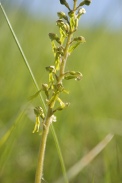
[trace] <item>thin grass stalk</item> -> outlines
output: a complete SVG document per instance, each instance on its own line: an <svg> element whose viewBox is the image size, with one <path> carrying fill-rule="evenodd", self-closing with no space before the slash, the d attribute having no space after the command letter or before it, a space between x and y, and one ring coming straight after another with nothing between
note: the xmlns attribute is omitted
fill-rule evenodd
<svg viewBox="0 0 122 183"><path fill-rule="evenodd" d="M37 90L40 90L39 86L32 71L32 70L26 57L21 46L17 37L13 29L11 24L5 11L1 3L0 2L0 6L3 13L6 21L11 32L17 46L20 52L26 66L30 74L34 84L36 86ZM45 108L46 108L46 107L45 103L41 94L40 93L41 100Z"/></svg>

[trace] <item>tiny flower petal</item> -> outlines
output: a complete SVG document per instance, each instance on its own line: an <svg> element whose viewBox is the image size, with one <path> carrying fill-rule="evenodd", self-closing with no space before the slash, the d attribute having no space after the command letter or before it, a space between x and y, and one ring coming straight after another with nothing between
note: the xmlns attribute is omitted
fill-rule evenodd
<svg viewBox="0 0 122 183"><path fill-rule="evenodd" d="M36 122L34 127L34 131L33 129L32 133L39 132L40 125L40 121L39 116L36 116Z"/></svg>

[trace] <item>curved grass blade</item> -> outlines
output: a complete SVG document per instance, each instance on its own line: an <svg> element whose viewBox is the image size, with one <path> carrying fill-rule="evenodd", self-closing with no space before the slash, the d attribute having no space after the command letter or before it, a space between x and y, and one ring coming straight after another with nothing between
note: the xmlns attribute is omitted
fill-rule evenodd
<svg viewBox="0 0 122 183"><path fill-rule="evenodd" d="M60 157L60 162L62 166L63 178L64 180L62 182L66 181L64 182L67 183L69 182L68 179L65 166L62 154L59 144L57 136L55 132L55 130L52 124L51 125L51 132L52 132L54 139L55 137L55 142L59 157Z"/></svg>

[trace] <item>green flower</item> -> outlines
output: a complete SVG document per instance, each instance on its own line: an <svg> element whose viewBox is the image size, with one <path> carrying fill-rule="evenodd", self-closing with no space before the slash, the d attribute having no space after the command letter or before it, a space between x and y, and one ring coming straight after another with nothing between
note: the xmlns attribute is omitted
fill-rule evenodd
<svg viewBox="0 0 122 183"><path fill-rule="evenodd" d="M40 120L39 116L36 116L36 120L35 124L34 129L32 132L32 133L39 132L40 126Z"/></svg>
<svg viewBox="0 0 122 183"><path fill-rule="evenodd" d="M34 112L36 116L36 120L35 124L34 129L32 132L32 133L39 132L40 126L40 116L44 121L45 117L45 116L42 108L38 106L39 107L35 107Z"/></svg>

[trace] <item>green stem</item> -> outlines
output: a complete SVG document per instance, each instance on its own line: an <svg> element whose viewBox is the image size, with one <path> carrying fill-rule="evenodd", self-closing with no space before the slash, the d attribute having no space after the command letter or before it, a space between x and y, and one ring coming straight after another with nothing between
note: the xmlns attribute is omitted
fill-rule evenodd
<svg viewBox="0 0 122 183"><path fill-rule="evenodd" d="M73 33L70 33L68 36L67 41L64 52L64 57L63 55L62 62L60 68L60 74L59 78L58 83L61 83L63 78L66 64L68 56L69 56L68 50L69 48L72 36Z"/></svg>
<svg viewBox="0 0 122 183"><path fill-rule="evenodd" d="M38 163L36 173L35 179L35 183L41 183L43 174L44 159L45 155L45 151L47 139L49 129L51 120L52 110L49 108L48 108L46 120L44 124L45 125L41 139L41 142L39 152ZM62 77L64 73L65 68L67 59L68 57L68 50L71 40L72 34L74 33L70 33L67 39L67 42L65 47L64 56L62 60L62 62L60 70L60 74L59 78L60 78L58 82L62 82ZM66 183L68 183L68 181L65 171L66 173L65 168L65 166L61 167L63 168L64 178ZM61 164L63 164L63 160L62 155L60 149L58 149L58 152L60 156ZM58 142L57 140L56 144L56 146Z"/></svg>
<svg viewBox="0 0 122 183"><path fill-rule="evenodd" d="M73 9L74 11L76 9L77 1L78 0L74 0L74 4Z"/></svg>
<svg viewBox="0 0 122 183"><path fill-rule="evenodd" d="M51 118L52 112L50 108L48 108L47 115L47 117L46 117L43 129L43 133L41 137L41 142L39 152L37 167L36 172L35 179L35 183L41 183L43 177L43 173L44 161L45 153L47 138L49 130L49 129L51 122Z"/></svg>

